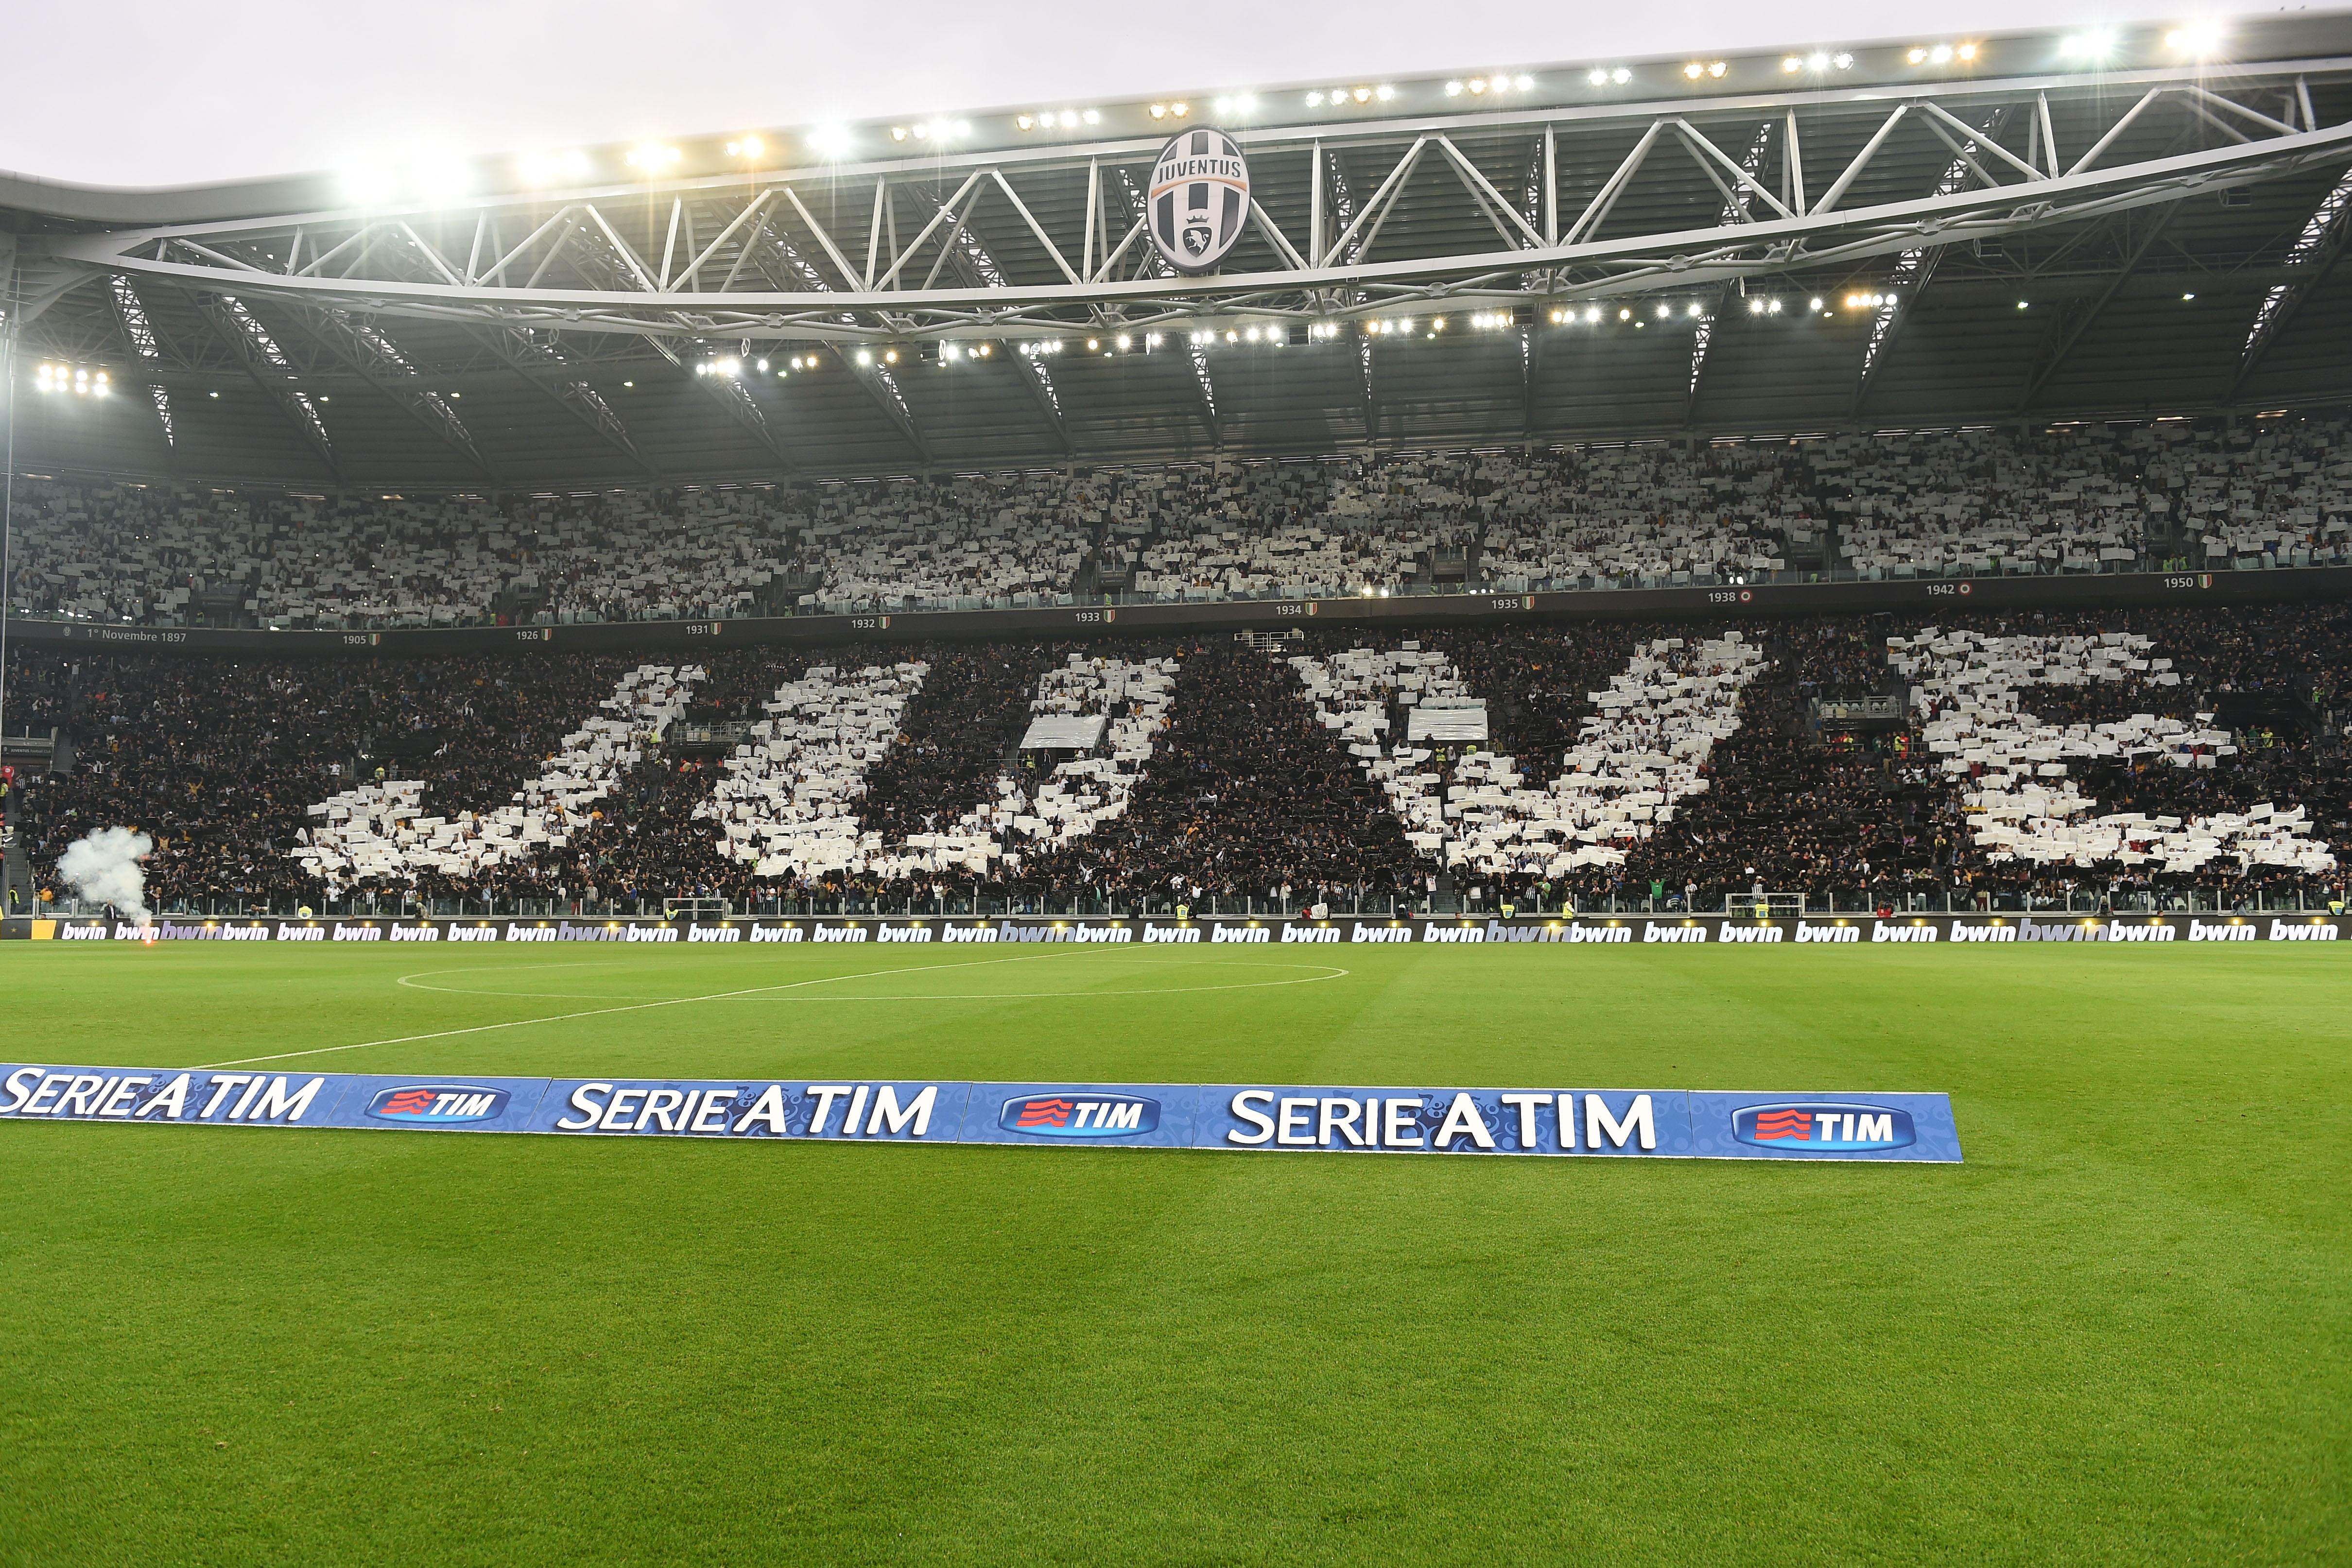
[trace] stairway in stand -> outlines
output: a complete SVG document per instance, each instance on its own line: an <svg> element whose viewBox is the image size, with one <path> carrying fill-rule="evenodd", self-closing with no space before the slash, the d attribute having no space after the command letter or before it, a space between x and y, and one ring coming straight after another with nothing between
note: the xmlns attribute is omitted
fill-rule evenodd
<svg viewBox="0 0 2352 1568"><path fill-rule="evenodd" d="M0 912L10 915L32 913L36 905L35 886L28 856L25 850L17 822L13 789L6 803L5 817L0 817L0 846L5 846L5 853L0 855Z"/></svg>

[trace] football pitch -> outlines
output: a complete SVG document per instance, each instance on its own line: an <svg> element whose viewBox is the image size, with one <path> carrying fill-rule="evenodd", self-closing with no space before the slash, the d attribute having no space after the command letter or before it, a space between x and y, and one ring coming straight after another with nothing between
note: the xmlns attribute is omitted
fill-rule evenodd
<svg viewBox="0 0 2352 1568"><path fill-rule="evenodd" d="M2352 972L2330 947L1148 949L58 947L10 942L0 956L6 1060L174 1067L289 1055L272 1070L469 1075L1618 1086L1836 1092L1949 1091L1967 1158L1961 1166L1390 1157L0 1124L0 1563L1157 1563L2352 1562Z"/></svg>

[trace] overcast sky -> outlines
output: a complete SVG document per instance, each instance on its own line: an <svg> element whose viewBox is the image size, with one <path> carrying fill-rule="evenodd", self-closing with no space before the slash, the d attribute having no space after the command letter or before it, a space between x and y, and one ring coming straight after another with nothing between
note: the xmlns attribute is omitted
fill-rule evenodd
<svg viewBox="0 0 2352 1568"><path fill-rule="evenodd" d="M9 85L0 96L0 169L99 184L168 184L346 166L426 142L474 153L1013 104L1542 63L2168 18L2204 7L2149 0L1932 0L1908 6L1824 0L1795 7L1690 0L1572 7L1513 0L1192 0L1177 5L1092 0L922 0L815 5L772 0L16 0L6 33Z"/></svg>

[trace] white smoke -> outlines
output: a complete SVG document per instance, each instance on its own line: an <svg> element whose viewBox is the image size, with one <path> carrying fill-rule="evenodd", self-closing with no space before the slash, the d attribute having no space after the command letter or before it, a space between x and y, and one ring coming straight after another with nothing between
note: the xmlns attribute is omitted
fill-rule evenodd
<svg viewBox="0 0 2352 1568"><path fill-rule="evenodd" d="M58 862L58 874L87 901L110 904L144 926L152 921L144 903L144 873L140 862L155 848L151 837L121 826L96 830L67 849Z"/></svg>

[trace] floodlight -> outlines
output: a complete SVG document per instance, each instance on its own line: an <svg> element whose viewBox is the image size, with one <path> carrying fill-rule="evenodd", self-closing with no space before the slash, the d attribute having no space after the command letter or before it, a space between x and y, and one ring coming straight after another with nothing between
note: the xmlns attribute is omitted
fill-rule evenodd
<svg viewBox="0 0 2352 1568"><path fill-rule="evenodd" d="M1383 84L1375 89L1375 96L1381 101L1391 101L1396 97L1396 89L1392 85Z"/></svg>
<svg viewBox="0 0 2352 1568"><path fill-rule="evenodd" d="M818 152L831 158L838 158L848 151L851 144L850 133L845 126L828 125L814 129L808 135L809 144Z"/></svg>
<svg viewBox="0 0 2352 1568"><path fill-rule="evenodd" d="M1027 114L1023 114L1015 117L1017 130L1026 132L1034 129L1035 124L1035 118Z"/></svg>
<svg viewBox="0 0 2352 1568"><path fill-rule="evenodd" d="M1624 85L1630 81L1632 73L1629 68L1620 67L1614 68L1611 73L1611 79L1614 84Z"/></svg>
<svg viewBox="0 0 2352 1568"><path fill-rule="evenodd" d="M1322 107L1324 100L1324 94L1318 90L1309 92L1306 98L1306 106L1311 109Z"/></svg>
<svg viewBox="0 0 2352 1568"><path fill-rule="evenodd" d="M1803 68L1804 62L1800 57L1790 56L1783 58L1781 68L1785 73L1794 74Z"/></svg>
<svg viewBox="0 0 2352 1568"><path fill-rule="evenodd" d="M755 159L762 155L766 150L764 141L757 135L748 135L728 142L726 146L726 153L731 157Z"/></svg>
<svg viewBox="0 0 2352 1568"><path fill-rule="evenodd" d="M1596 88L1606 86L1609 80L1609 73L1605 68L1596 68L1588 74L1589 84ZM1448 83L1447 91L1450 96L1459 91L1459 83Z"/></svg>
<svg viewBox="0 0 2352 1568"><path fill-rule="evenodd" d="M2215 52L2222 40L2222 30L2219 23L2210 20L2200 20L2167 32L2164 41L2167 47L2179 52L2200 57Z"/></svg>
<svg viewBox="0 0 2352 1568"><path fill-rule="evenodd" d="M1358 87L1353 89L1351 95L1358 105L1367 102L1371 99L1372 89L1369 87Z"/></svg>
<svg viewBox="0 0 2352 1568"><path fill-rule="evenodd" d="M626 155L625 161L628 166L648 175L656 175L677 164L682 157L679 150L674 147L656 143L646 143L632 149Z"/></svg>
<svg viewBox="0 0 2352 1568"><path fill-rule="evenodd" d="M1522 74L1516 77L1513 81L1513 85L1516 90L1524 91L1531 89L1533 86L1533 78L1528 75Z"/></svg>
<svg viewBox="0 0 2352 1568"><path fill-rule="evenodd" d="M1464 84L1460 79L1448 80L1444 85L1444 91L1447 97L1458 97L1464 89ZM1599 85L1605 80L1605 72L1596 70L1592 75L1593 85Z"/></svg>
<svg viewBox="0 0 2352 1568"><path fill-rule="evenodd" d="M1189 113L1189 102L1180 100L1171 104L1171 114L1179 119L1184 119Z"/></svg>

